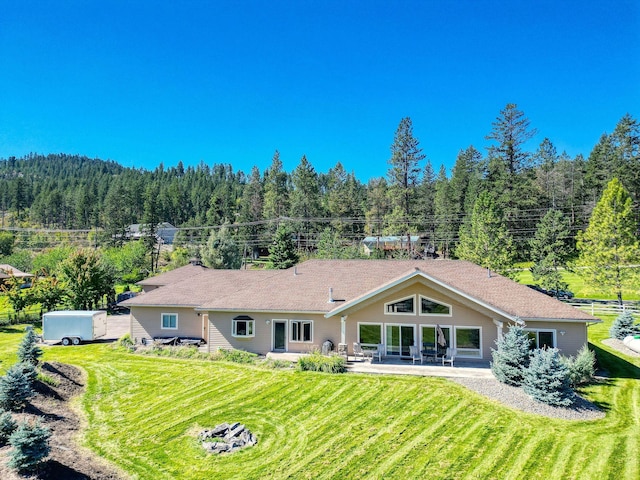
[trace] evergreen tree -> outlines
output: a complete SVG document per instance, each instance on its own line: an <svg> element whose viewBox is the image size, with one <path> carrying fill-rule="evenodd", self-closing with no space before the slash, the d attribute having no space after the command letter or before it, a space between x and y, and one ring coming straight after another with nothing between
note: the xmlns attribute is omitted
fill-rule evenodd
<svg viewBox="0 0 640 480"><path fill-rule="evenodd" d="M263 219L263 186L260 172L257 166L253 166L249 179L243 191L240 210L240 222L249 224L241 228L242 235L247 243L256 244L263 230L263 226L256 223Z"/></svg>
<svg viewBox="0 0 640 480"><path fill-rule="evenodd" d="M50 452L49 440L51 436L51 432L38 421L31 425L25 421L19 425L10 438L10 443L13 448L10 454L9 467L15 469L20 472L31 472L35 471L44 458L48 456Z"/></svg>
<svg viewBox="0 0 640 480"><path fill-rule="evenodd" d="M515 254L513 240L506 227L500 212L487 192L482 192L475 203L469 227L463 225L460 232L460 241L455 252L458 258L470 261L479 265L507 276L514 276L513 272L508 269L513 265Z"/></svg>
<svg viewBox="0 0 640 480"><path fill-rule="evenodd" d="M291 176L291 182L292 190L290 196L290 212L291 216L301 218L301 221L296 221L294 227L298 232L299 239L303 233L306 243L305 247L308 247L308 239L315 232L317 223L310 219L321 217L321 210L320 193L318 177L312 165L308 161L304 154L299 164L293 172Z"/></svg>
<svg viewBox="0 0 640 480"><path fill-rule="evenodd" d="M526 331L520 325L512 325L506 333L496 341L497 349L491 349L493 361L490 364L492 372L496 378L501 382L510 385L519 386L523 383L524 370L529 366L530 346L531 342Z"/></svg>
<svg viewBox="0 0 640 480"><path fill-rule="evenodd" d="M0 448L7 444L12 433L16 430L17 426L17 422L13 418L10 412L0 409Z"/></svg>
<svg viewBox="0 0 640 480"><path fill-rule="evenodd" d="M629 114L627 113L622 118L616 126L611 136L614 152L615 166L613 172L627 188L635 204L640 203L640 123Z"/></svg>
<svg viewBox="0 0 640 480"><path fill-rule="evenodd" d="M29 363L33 365L37 365L43 353L42 349L37 344L37 337L34 330L31 326L28 326L18 349L17 354L19 362L24 363Z"/></svg>
<svg viewBox="0 0 640 480"><path fill-rule="evenodd" d="M275 232L274 239L270 248L269 249L269 257L267 267L271 269L286 269L292 267L300 260L296 248L295 243L292 238L289 229L284 225L280 225Z"/></svg>
<svg viewBox="0 0 640 480"><path fill-rule="evenodd" d="M419 163L426 157L419 146L419 140L414 137L412 122L409 117L405 117L400 122L395 134L394 141L391 147L391 157L389 161L390 167L388 173L389 183L393 192L393 197L395 205L399 207L404 216L409 217L414 213L413 204L416 186L418 183L420 171Z"/></svg>
<svg viewBox="0 0 640 480"><path fill-rule="evenodd" d="M211 268L218 269L239 269L242 265L242 252L241 248L233 238L227 226L222 226L217 231L213 230L210 235L206 247L201 248L201 257L205 265Z"/></svg>
<svg viewBox="0 0 640 480"><path fill-rule="evenodd" d="M574 393L570 385L570 381L568 368L562 361L557 349L537 349L533 351L528 368L524 370L523 390L534 399L540 402L554 406L568 406L573 403Z"/></svg>
<svg viewBox="0 0 640 480"><path fill-rule="evenodd" d="M570 239L569 223L559 210L549 210L537 226L535 237L530 241L532 265L531 270L534 281L539 282L543 288L557 291L567 289L567 283L563 281L560 269L565 268L572 253L569 243Z"/></svg>
<svg viewBox="0 0 640 480"><path fill-rule="evenodd" d="M273 157L271 166L265 173L264 188L263 218L266 220L275 219L287 214L288 210L289 202L287 185L288 179L287 173L283 171L283 165L280 159L280 155L277 150Z"/></svg>
<svg viewBox="0 0 640 480"><path fill-rule="evenodd" d="M11 366L4 376L0 377L0 408L4 410L13 411L17 411L23 408L26 404L28 399L34 395L32 386L35 370L31 364L22 364L18 363Z"/></svg>
<svg viewBox="0 0 640 480"><path fill-rule="evenodd" d="M446 175L446 171L444 165L442 165L439 172L435 187L434 207L435 221L435 241L433 246L438 248L444 257L449 257L451 248L457 232L456 225L458 225L456 213L456 208L453 197L451 184Z"/></svg>
<svg viewBox="0 0 640 480"><path fill-rule="evenodd" d="M619 303L622 304L622 296L623 288L634 285L636 276L634 270L631 266L636 264L640 259L640 246L636 233L637 227L633 212L631 197L619 180L615 178L610 181L601 198L593 211L586 232L578 232L577 248L579 252L578 265L582 267L580 271L594 283L606 291L617 294Z"/></svg>
<svg viewBox="0 0 640 480"><path fill-rule="evenodd" d="M382 235L383 231L384 219L390 211L389 204L387 197L387 193L388 187L385 178L374 178L369 180L367 187L367 201L368 209L365 214L366 222L366 232L370 235Z"/></svg>
<svg viewBox="0 0 640 480"><path fill-rule="evenodd" d="M635 325L633 315L629 312L625 312L617 316L612 325L609 332L611 338L622 340L626 337L638 334L640 334L640 325Z"/></svg>
<svg viewBox="0 0 640 480"><path fill-rule="evenodd" d="M573 388L590 382L594 378L596 360L594 352L590 350L586 344L585 344L578 352L575 358L571 357L563 359L568 369L570 383Z"/></svg>

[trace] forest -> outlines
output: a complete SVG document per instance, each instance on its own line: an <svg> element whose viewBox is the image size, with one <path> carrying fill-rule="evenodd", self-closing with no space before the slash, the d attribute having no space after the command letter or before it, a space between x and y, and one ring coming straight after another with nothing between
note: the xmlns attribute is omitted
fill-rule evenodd
<svg viewBox="0 0 640 480"><path fill-rule="evenodd" d="M628 113L607 133L603 133L589 154L572 157L556 149L551 138L544 138L535 149L526 148L538 132L516 104L507 104L487 129L488 148L482 151L471 145L461 147L449 176L444 164L435 169L413 132L412 121L409 117L401 119L390 146L387 175L364 183L339 162L326 172L317 172L305 155L293 171L285 172L277 150L265 171L255 167L249 172L235 171L231 164L185 166L181 163L166 169L161 162L153 171L124 167L115 162L64 154L30 154L24 157L0 159L0 235L11 236L12 248L41 249L63 243L84 245L119 246L125 241L129 224L145 224L151 232L162 221L180 228L175 245L196 249L222 230L244 249L269 246L278 225L284 224L296 236L300 250L313 251L321 244L332 243L337 249L358 244L364 236L419 234L438 256L466 258L464 240L472 234L473 213L490 212L494 217L484 219L485 224L496 221L504 227L511 250L510 262L530 259L533 238L547 212L553 210L566 225L568 249L575 257L577 233L586 229L594 207L611 179L618 178L630 196L637 230L640 195L640 123Z"/></svg>

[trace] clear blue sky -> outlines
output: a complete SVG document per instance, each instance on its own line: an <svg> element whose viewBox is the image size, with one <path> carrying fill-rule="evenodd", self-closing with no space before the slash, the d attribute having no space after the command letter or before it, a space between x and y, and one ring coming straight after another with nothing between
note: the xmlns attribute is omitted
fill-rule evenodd
<svg viewBox="0 0 640 480"><path fill-rule="evenodd" d="M288 172L296 166L304 153L319 172L325 172L338 161L363 180L387 174L390 145L401 117L410 116L422 148L436 169L442 164L451 167L459 150L472 144L484 153L491 124L507 103L516 103L539 132L531 148L548 136L560 151L587 156L603 132L611 132L625 112L640 119L640 1L624 1L433 1L313 0L270 1L0 0L0 158L36 153L69 153L114 160L124 165L152 169L159 164L229 163L248 173L254 164L265 170L277 148Z"/></svg>

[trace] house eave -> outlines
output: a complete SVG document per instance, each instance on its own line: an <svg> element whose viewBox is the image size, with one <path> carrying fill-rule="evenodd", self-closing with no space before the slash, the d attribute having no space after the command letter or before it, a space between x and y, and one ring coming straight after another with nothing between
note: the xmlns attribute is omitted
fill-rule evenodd
<svg viewBox="0 0 640 480"><path fill-rule="evenodd" d="M602 320L595 317L592 319L574 319L562 318L534 317L520 317L525 322L529 321L534 322L543 322L566 323L581 323L592 324L603 323Z"/></svg>
<svg viewBox="0 0 640 480"><path fill-rule="evenodd" d="M276 309L258 309L236 308L208 308L199 306L195 308L195 311L200 312L221 312L236 313L240 312L245 313L266 313L273 314L271 313L285 314L324 315L327 311L305 310L298 310Z"/></svg>

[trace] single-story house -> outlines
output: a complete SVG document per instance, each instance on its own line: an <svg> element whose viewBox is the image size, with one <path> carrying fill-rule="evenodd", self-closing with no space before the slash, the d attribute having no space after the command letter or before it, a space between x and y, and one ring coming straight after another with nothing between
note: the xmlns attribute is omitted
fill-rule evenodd
<svg viewBox="0 0 640 480"><path fill-rule="evenodd" d="M384 344L386 356L407 357L410 346L436 342L439 326L449 347L457 349L457 357L487 362L497 339L514 323L524 323L535 346L557 347L565 355L574 355L587 341L587 326L600 320L569 305L466 261L431 259L427 260L309 260L287 270L211 270L200 266L190 265L142 282L146 292L121 304L131 309L131 335L134 340L179 336L203 338L211 350L234 348L264 354L271 351L286 352L307 352L330 340L334 345L347 344L351 354L354 341L365 347Z"/></svg>
<svg viewBox="0 0 640 480"><path fill-rule="evenodd" d="M399 250L415 251L419 249L419 245L420 237L416 235L407 235L403 236L367 236L361 241L365 255L370 256L374 251L378 250L387 253Z"/></svg>
<svg viewBox="0 0 640 480"><path fill-rule="evenodd" d="M173 244L175 236L178 232L178 228L167 222L162 222L157 225L155 235L158 242L169 245ZM132 224L127 227L126 239L137 240L141 239L145 234L145 224Z"/></svg>

